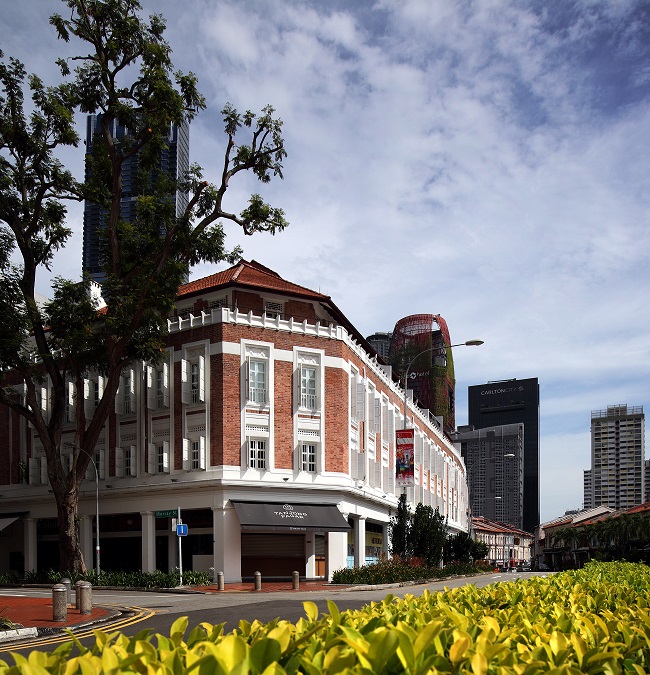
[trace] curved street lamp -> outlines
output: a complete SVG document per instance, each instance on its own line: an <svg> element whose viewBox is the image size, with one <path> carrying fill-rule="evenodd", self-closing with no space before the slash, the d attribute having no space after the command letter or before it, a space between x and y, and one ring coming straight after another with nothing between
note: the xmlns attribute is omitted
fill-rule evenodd
<svg viewBox="0 0 650 675"><path fill-rule="evenodd" d="M485 342L476 338L462 343L440 346L431 347L424 350L419 353L411 360L407 366L404 377L404 402L403 400L404 411L403 429L407 428L407 388L409 372L414 363L423 355L429 352L439 352L446 349L461 346L480 346Z"/></svg>

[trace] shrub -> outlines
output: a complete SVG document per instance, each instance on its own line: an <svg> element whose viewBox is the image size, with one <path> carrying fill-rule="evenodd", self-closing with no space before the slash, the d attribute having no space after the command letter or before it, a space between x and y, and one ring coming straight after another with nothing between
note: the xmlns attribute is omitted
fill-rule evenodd
<svg viewBox="0 0 650 675"><path fill-rule="evenodd" d="M168 573L157 571L150 573L138 571L101 571L99 577L94 569L84 574L48 570L39 572L26 572L22 577L14 572L0 573L0 584L33 583L53 584L60 583L62 579L69 578L73 586L79 580L89 581L93 586L117 586L139 588L174 588L180 584L180 576L177 570ZM183 584L195 586L202 585L208 585L212 583L212 575L208 572L197 572L189 570L183 572Z"/></svg>
<svg viewBox="0 0 650 675"><path fill-rule="evenodd" d="M412 557L405 560L398 558L394 558L390 560L381 560L374 564L351 568L345 568L335 571L332 576L332 583L339 584L376 584L438 579L449 576L475 574L485 571L472 564L454 563L443 568L427 566L422 559Z"/></svg>
<svg viewBox="0 0 650 675"><path fill-rule="evenodd" d="M471 673L475 675L604 674L627 673L641 675L650 671L650 570L643 565L627 563L591 563L581 570L496 584L478 590L473 584L440 593L424 592L421 597L388 598L360 609L340 612L334 603L328 602L329 613L320 616L316 604L304 602L305 616L294 624L276 619L268 624L241 621L237 629L224 635L223 625L200 624L187 634L188 619L184 616L173 623L169 637L142 632L132 638L95 631L96 643L90 651L73 638L49 654L31 653L28 659L14 652L15 667L0 661L0 675L101 675L135 673L158 675L244 675L327 674L414 673ZM71 656L76 645L79 653Z"/></svg>

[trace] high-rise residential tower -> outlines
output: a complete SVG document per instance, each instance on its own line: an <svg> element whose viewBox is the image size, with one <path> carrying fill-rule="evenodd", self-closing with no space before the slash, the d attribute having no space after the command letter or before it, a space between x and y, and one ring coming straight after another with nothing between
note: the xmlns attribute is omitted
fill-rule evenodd
<svg viewBox="0 0 650 675"><path fill-rule="evenodd" d="M84 207L83 250L83 269L94 281L101 283L104 279L101 251L103 243L102 232L106 212L96 204L86 200ZM181 178L189 168L189 125L186 123L180 126L170 125L166 148L161 152L160 163L160 170L168 173L174 178ZM124 162L122 180L121 218L132 223L136 216L136 203L139 195L138 182L138 154ZM89 115L87 119L86 146L87 155L92 152L94 136L101 130L101 115ZM177 216L185 209L188 203L186 194L179 191L169 196L175 201ZM115 120L112 126L111 133L116 140L121 140L128 136L129 130ZM86 161L86 174L89 170L89 165Z"/></svg>
<svg viewBox="0 0 650 675"><path fill-rule="evenodd" d="M604 410L592 410L591 415L591 468L589 472L589 480L585 479L585 491L584 502L594 507L604 505L617 510L623 510L644 503L645 468L644 414L642 406L630 406L622 404L609 406Z"/></svg>
<svg viewBox="0 0 650 675"><path fill-rule="evenodd" d="M523 423L524 427L523 500L523 530L532 533L540 521L539 475L539 386L537 378L505 380L468 387L468 423L476 429L482 429L503 425Z"/></svg>

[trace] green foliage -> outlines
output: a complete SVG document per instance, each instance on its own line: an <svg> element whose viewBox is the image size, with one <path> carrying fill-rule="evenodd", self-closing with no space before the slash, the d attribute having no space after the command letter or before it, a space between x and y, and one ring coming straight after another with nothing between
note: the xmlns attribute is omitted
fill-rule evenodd
<svg viewBox="0 0 650 675"><path fill-rule="evenodd" d="M438 579L461 575L471 575L480 573L484 570L470 564L454 563L443 567L426 565L422 559L412 558L408 559L395 558L388 560L381 560L376 563L352 568L344 568L334 571L332 578L332 584L377 584L407 582Z"/></svg>
<svg viewBox="0 0 650 675"><path fill-rule="evenodd" d="M84 567L75 524L79 488L114 401L122 370L136 361L154 362L160 357L166 332L166 320L175 302L177 291L192 265L202 262L235 261L241 254L240 248L226 249L224 220L248 234L281 232L287 225L283 210L266 204L258 194L252 194L238 216L224 208L224 199L232 180L242 172L251 172L263 185L282 174L285 149L281 122L270 105L259 113L240 113L229 103L223 109L225 153L215 185L205 180L198 165L178 179L161 170L161 154L167 145L170 126L188 123L206 106L193 73L175 72L162 16L141 17L138 0L63 0L66 11L49 18L59 38L78 45L78 56L57 60L64 82L48 89L35 74L28 78L23 65L12 57L0 62L0 316L0 401L33 425L47 459L48 476L57 506L62 567L79 571ZM56 279L53 299L43 308L34 291L39 268L50 269L56 252L66 244L72 231L66 225L66 201L87 199L102 208L100 260L106 278L102 291L109 304L99 312L88 296L89 283ZM97 371L106 377L103 395L91 419L86 418L83 397L76 395L74 440L79 451L65 473L60 460L68 381L80 392L87 372ZM87 152L86 181L79 184L56 158L61 149L79 144L74 125L75 113L101 114L100 128ZM121 214L123 168L137 154L137 174L132 185L139 195L134 222L126 222ZM169 195L177 191L187 194L188 206L179 215ZM48 382L50 407L46 416L40 404L41 383ZM24 90L31 91L31 114L25 114ZM115 121L127 130L120 139L112 135Z"/></svg>
<svg viewBox="0 0 650 675"><path fill-rule="evenodd" d="M392 555L406 558L411 554L410 539L411 516L406 496L404 492L399 496L397 509L395 515L391 515L388 527L388 531L390 543L390 551Z"/></svg>
<svg viewBox="0 0 650 675"><path fill-rule="evenodd" d="M462 532L458 532L448 538L445 547L445 559L468 563L484 559L490 550L485 543L473 539L468 533Z"/></svg>
<svg viewBox="0 0 650 675"><path fill-rule="evenodd" d="M180 576L177 569L169 573L158 571L150 573L138 571L114 571L102 570L98 578L94 570L84 574L77 572L50 570L40 572L31 572L20 575L15 572L0 572L0 585L30 583L55 584L66 578L70 579L73 586L78 580L88 581L94 586L113 586L131 588L174 588L180 585ZM187 570L183 572L183 586L194 586L209 585L213 583L212 575L208 572L202 572Z"/></svg>
<svg viewBox="0 0 650 675"><path fill-rule="evenodd" d="M599 674L631 673L642 675L650 670L650 572L646 566L626 564L592 564L580 571L497 584L479 590L471 585L439 593L424 592L422 596L398 599L390 595L359 610L340 612L333 602L328 602L328 613L321 615L315 603L303 602L305 616L294 624L276 619L268 624L241 621L236 629L224 635L223 625L203 623L188 632L187 617L176 619L168 636L143 632L130 638L118 633L108 634L95 630L95 646L88 650L74 638L50 653L32 652L27 658L14 652L15 667L0 660L0 675L56 674L79 675L108 673L213 674L267 675L337 673L367 675L371 673L470 673L474 675Z"/></svg>
<svg viewBox="0 0 650 675"><path fill-rule="evenodd" d="M414 556L423 558L428 568L441 564L444 546L447 538L446 518L441 515L437 507L435 511L431 506L418 503L413 515L410 534L412 543L411 548Z"/></svg>

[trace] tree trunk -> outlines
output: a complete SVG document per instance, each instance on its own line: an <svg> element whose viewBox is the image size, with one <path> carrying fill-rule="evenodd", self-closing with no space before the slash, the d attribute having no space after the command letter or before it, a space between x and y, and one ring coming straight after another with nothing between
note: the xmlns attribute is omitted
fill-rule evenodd
<svg viewBox="0 0 650 675"><path fill-rule="evenodd" d="M76 573L83 573L87 571L80 544L77 511L78 496L76 488L68 488L61 495L57 495L57 504L59 539L60 563L59 569L63 572Z"/></svg>

